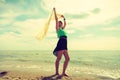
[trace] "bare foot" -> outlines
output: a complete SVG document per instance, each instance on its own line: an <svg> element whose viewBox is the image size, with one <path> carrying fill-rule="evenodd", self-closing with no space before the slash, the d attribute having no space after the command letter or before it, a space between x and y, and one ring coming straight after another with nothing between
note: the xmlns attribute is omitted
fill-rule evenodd
<svg viewBox="0 0 120 80"><path fill-rule="evenodd" d="M58 74L55 74L51 75L51 77L58 76L60 75Z"/></svg>
<svg viewBox="0 0 120 80"><path fill-rule="evenodd" d="M62 79L62 77L65 77L63 76L68 77L70 77L66 74L61 74L63 75L60 75L56 78L58 79Z"/></svg>
<svg viewBox="0 0 120 80"><path fill-rule="evenodd" d="M62 74L62 76L70 77L67 75L67 74Z"/></svg>

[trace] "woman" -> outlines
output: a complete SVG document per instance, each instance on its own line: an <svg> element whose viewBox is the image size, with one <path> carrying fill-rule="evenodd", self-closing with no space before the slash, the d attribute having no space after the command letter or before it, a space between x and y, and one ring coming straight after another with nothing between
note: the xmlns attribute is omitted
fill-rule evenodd
<svg viewBox="0 0 120 80"><path fill-rule="evenodd" d="M56 71L55 75L59 75L59 63L61 59L62 55L64 55L65 59L64 63L63 68L62 74L60 75L61 77L64 76L69 76L65 73L69 60L70 60L67 49L67 36L64 30L64 29L66 26L66 22L64 16L62 15L60 16L64 19L64 23L63 25L62 21L58 21L58 19L55 8L53 8L55 18L56 24L56 32L59 39L56 47L53 52L53 54L57 57L56 60L55 65Z"/></svg>

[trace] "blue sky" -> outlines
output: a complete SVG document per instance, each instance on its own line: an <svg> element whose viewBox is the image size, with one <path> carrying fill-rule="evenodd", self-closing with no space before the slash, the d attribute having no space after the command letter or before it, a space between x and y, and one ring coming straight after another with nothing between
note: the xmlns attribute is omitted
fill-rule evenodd
<svg viewBox="0 0 120 80"><path fill-rule="evenodd" d="M57 38L55 31L55 21L52 21L50 25L49 30L46 36L42 41L38 41L35 37L37 33L39 33L42 29L49 16L51 12L53 7L56 7L57 13L64 14L65 17L67 22L66 31L68 35L68 46L69 50L120 50L120 4L119 6L120 0L0 0L0 50L53 50L56 45L58 39Z"/></svg>

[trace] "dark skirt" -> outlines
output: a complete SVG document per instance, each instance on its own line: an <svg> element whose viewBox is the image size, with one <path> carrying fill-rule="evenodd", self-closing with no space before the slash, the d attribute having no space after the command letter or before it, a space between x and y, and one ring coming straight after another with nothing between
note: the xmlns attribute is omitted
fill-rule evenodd
<svg viewBox="0 0 120 80"><path fill-rule="evenodd" d="M65 36L63 36L59 38L57 45L53 52L53 53L56 57L58 55L58 51L63 50L67 50L67 37Z"/></svg>

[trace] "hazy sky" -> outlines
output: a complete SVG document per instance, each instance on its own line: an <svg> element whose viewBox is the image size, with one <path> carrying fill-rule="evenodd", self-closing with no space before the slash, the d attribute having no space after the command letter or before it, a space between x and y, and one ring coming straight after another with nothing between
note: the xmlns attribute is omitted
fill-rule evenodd
<svg viewBox="0 0 120 80"><path fill-rule="evenodd" d="M56 45L58 39L55 30L55 23L53 20L49 28L47 35L42 41L38 41L35 37L36 34L40 32L48 18L51 12L53 7L56 7L57 13L64 14L65 17L67 22L66 31L68 35L68 46L69 50L120 50L120 0L0 0L0 50L53 50Z"/></svg>

